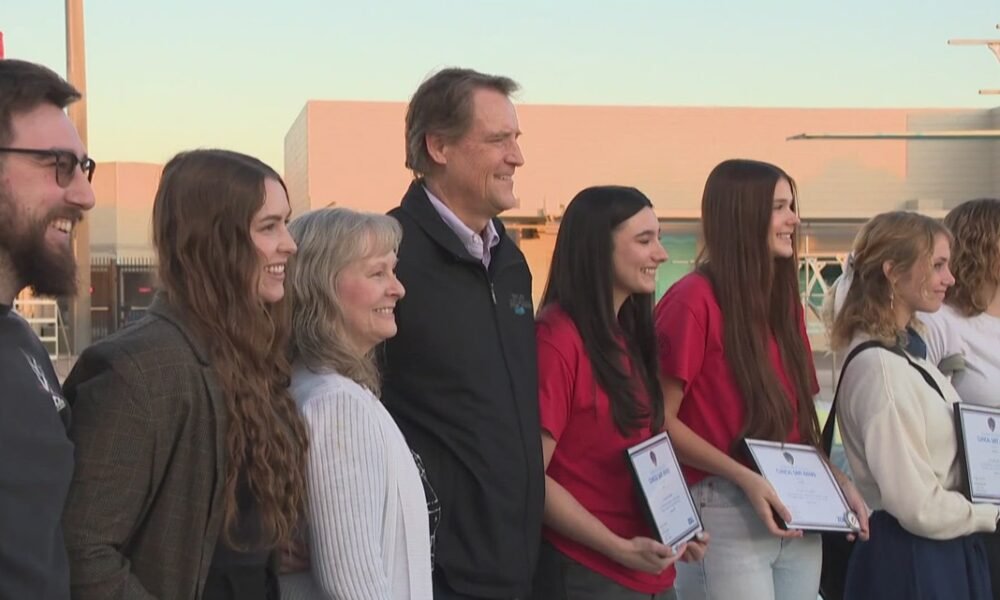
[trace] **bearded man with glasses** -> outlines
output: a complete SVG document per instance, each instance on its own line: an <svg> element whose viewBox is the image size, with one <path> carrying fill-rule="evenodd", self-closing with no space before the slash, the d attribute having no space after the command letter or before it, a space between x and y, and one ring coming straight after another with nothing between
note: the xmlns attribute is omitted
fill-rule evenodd
<svg viewBox="0 0 1000 600"><path fill-rule="evenodd" d="M63 109L81 97L75 88L47 68L20 60L0 60L0 598L69 599L69 568L60 520L73 469L73 447L66 434L70 413L47 352L24 320L12 310L13 298L27 286L40 295L73 295L76 291L76 265L71 246L72 230L96 201L90 183L96 163L87 157L80 137Z"/></svg>

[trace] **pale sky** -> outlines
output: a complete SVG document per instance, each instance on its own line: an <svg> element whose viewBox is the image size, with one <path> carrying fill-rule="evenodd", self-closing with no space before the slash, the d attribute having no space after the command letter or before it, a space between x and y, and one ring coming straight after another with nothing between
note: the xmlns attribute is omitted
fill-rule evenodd
<svg viewBox="0 0 1000 600"><path fill-rule="evenodd" d="M406 101L425 75L442 66L464 66L513 77L523 85L518 100L527 103L693 106L989 108L1000 104L1000 96L978 96L979 88L1000 88L1000 62L984 47L947 46L948 38L1000 38L999 0L838 0L624 0L597 2L590 0L443 0L422 3L411 0L283 0L279 2L220 0L85 0L90 154L100 161L164 162L177 151L198 147L224 147L256 155L282 171L284 135L308 99ZM4 33L7 57L37 61L65 74L64 0L0 0L0 30Z"/></svg>

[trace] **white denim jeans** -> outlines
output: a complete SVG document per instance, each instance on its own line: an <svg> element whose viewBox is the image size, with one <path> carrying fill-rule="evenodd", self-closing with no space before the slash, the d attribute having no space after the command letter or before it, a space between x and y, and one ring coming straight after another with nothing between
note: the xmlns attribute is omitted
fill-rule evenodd
<svg viewBox="0 0 1000 600"><path fill-rule="evenodd" d="M817 534L807 534L801 538L781 539L770 534L739 487L721 477L709 477L692 487L691 492L711 539L704 560L698 563L676 563L677 577L675 587L682 600L816 600L819 586L822 558L821 537Z"/></svg>

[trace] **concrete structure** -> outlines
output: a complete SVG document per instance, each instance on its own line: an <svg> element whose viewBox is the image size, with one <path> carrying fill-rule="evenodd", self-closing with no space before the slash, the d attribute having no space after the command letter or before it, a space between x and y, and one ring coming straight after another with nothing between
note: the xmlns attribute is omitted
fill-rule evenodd
<svg viewBox="0 0 1000 600"><path fill-rule="evenodd" d="M836 253L849 243L858 222L886 209L909 208L939 216L958 201L979 196L1000 195L1000 141L786 141L786 136L805 130L863 130L881 131L1000 128L1000 110L787 109L547 106L523 105L519 107L527 163L516 176L521 205L503 216L521 235L521 243L528 248L555 234L561 209L580 188L599 183L635 184L654 200L668 237L689 237L697 234L701 189L707 173L719 161L735 155L773 161L792 173L799 185L807 253ZM331 204L383 212L395 206L412 175L403 167L403 103L309 101L285 137L285 175L295 214ZM97 255L151 257L149 226L152 200L162 166L142 163L100 163L94 182L98 203L89 218L94 229L91 250Z"/></svg>
<svg viewBox="0 0 1000 600"><path fill-rule="evenodd" d="M515 176L521 206L502 215L527 257L534 274L536 303L542 294L563 206L584 186L606 183L634 184L654 200L671 260L660 268L658 288L661 293L689 269L697 252L701 191L708 172L720 161L732 157L755 158L781 164L798 182L803 220L804 286L811 304L819 304L827 281L839 273L838 261L846 252L861 222L882 211L905 208L940 217L957 202L976 197L1000 195L1000 140L910 141L906 140L788 141L786 137L806 131L932 131L1000 128L1000 110L802 109L560 106L520 105L518 109L526 164ZM285 137L285 176L294 215L332 204L383 213L396 205L412 176L403 166L404 103L308 101ZM98 206L90 214L93 255L133 264L153 258L150 236L151 205L162 166L136 163L101 163L94 180ZM125 288L121 307L107 300L112 312L141 306L144 293L131 302ZM819 323L811 320L815 347L824 347ZM144 278L130 287L146 288Z"/></svg>
<svg viewBox="0 0 1000 600"><path fill-rule="evenodd" d="M921 131L1000 128L1000 109L982 110L842 109L556 106L520 104L518 112L524 136L520 139L527 163L515 177L521 204L509 217L558 216L562 206L582 187L603 183L625 183L639 187L652 198L663 218L697 219L703 181L712 167L725 158L745 157L771 161L784 167L798 182L805 219L863 219L888 209L910 206L935 213L966 198L1000 193L1000 141L917 141L893 140L823 141L786 141L788 136L805 131ZM403 166L403 135L404 103L308 101L285 137L285 175L296 212L333 203L381 212L397 204L410 176Z"/></svg>
<svg viewBox="0 0 1000 600"><path fill-rule="evenodd" d="M93 183L97 203L87 217L90 223L91 253L94 257L111 257L127 259L151 259L154 255L151 236L152 206L163 165L144 163L112 162L98 164Z"/></svg>
<svg viewBox="0 0 1000 600"><path fill-rule="evenodd" d="M99 339L141 316L151 301L156 287L154 262L155 254L152 244L151 227L152 207L162 168L160 164L112 162L99 164L93 182L97 204L88 215L91 236L90 285L91 326L94 339Z"/></svg>
<svg viewBox="0 0 1000 600"><path fill-rule="evenodd" d="M695 254L701 194L706 176L719 161L734 157L756 158L781 165L798 181L805 253L822 269L847 250L860 223L878 213L904 207L940 217L954 204L973 197L1000 196L1000 140L912 141L903 140L787 141L788 136L808 131L932 131L1000 128L1000 110L836 109L518 105L522 134L521 143L527 164L515 174L520 206L503 216L520 233L520 243L535 273L536 301L542 292L561 211L577 191L589 185L612 183L635 185L652 198L664 228L664 240L673 258L660 272L661 291L687 270ZM383 212L396 205L412 176L404 167L403 130L406 103L329 101L308 101L285 137L285 176L295 213L331 204Z"/></svg>

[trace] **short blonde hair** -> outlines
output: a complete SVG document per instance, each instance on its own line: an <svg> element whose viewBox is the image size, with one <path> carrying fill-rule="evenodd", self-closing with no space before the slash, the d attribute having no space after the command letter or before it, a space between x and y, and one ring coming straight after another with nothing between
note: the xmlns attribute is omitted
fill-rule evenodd
<svg viewBox="0 0 1000 600"><path fill-rule="evenodd" d="M896 211L877 215L864 225L855 239L852 250L854 275L843 306L834 316L833 299L842 279L829 290L823 310L830 326L831 344L836 349L847 347L856 333L864 333L879 341L892 345L897 343L900 333L892 306L893 288L883 269L883 263L892 262L897 273L914 273L914 267L925 264L929 270L936 236L944 234L951 242L951 234L945 226L935 219L914 212Z"/></svg>
<svg viewBox="0 0 1000 600"><path fill-rule="evenodd" d="M313 372L337 372L367 387L378 395L380 389L378 372L372 352L361 356L347 341L336 285L337 278L346 267L355 261L397 250L402 237L400 225L391 217L381 214L358 212L343 208L324 208L305 213L290 224L289 229L299 249L293 260L289 288L292 316L291 354L293 360L300 360Z"/></svg>

